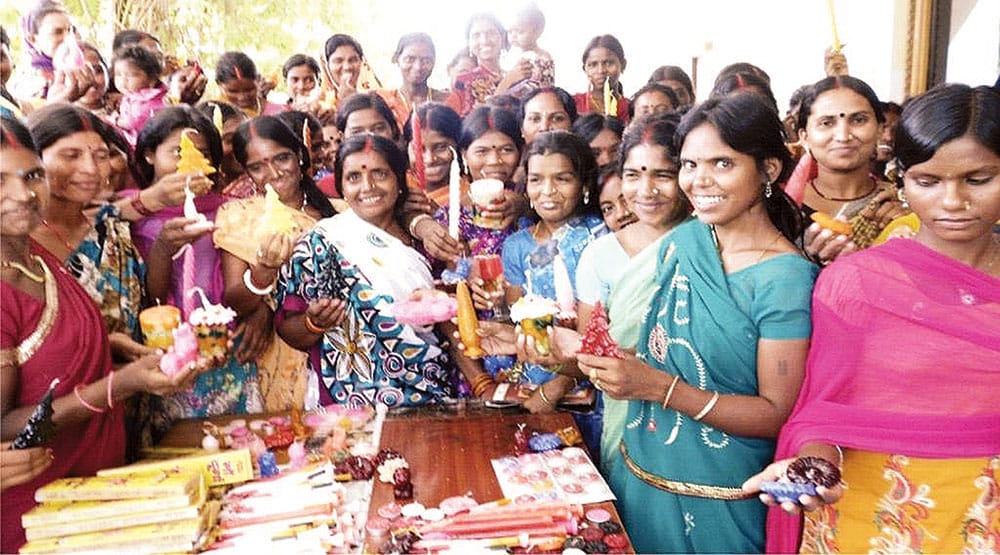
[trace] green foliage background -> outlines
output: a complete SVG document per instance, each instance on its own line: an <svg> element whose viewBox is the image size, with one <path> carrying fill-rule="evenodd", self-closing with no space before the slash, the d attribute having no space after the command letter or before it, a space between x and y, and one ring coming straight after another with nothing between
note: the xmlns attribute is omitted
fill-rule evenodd
<svg viewBox="0 0 1000 555"><path fill-rule="evenodd" d="M378 0L328 0L319 2L270 0L63 0L83 39L96 45L106 57L110 56L110 46L115 33L126 28L136 28L150 32L160 38L165 52L178 55L182 59L197 59L210 75L218 55L228 50L241 49L254 59L263 75L270 75L277 71L288 56L297 52L307 53L318 58L325 40L331 34L341 32L355 35L366 21L364 15L377 7ZM0 21L10 34L14 59L18 64L26 63L18 19L30 4L30 0L19 0L15 2L3 2L0 8Z"/></svg>

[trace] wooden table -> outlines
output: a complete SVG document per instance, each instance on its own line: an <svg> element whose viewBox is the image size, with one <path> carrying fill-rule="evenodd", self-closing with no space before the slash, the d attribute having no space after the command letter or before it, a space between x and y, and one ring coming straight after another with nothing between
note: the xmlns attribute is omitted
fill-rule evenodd
<svg viewBox="0 0 1000 555"><path fill-rule="evenodd" d="M414 491L414 500L428 507L436 507L445 498L469 494L481 503L504 497L491 464L492 459L513 455L514 435L519 424L524 423L528 432L552 432L576 425L569 413L530 414L516 410L501 410L485 408L476 402L456 406L437 407L391 412L383 425L380 448L391 448L402 454L409 463ZM202 420L186 420L176 424L159 445L170 447L191 447L200 445ZM379 482L376 477L368 516L374 516L379 507L394 501L391 484ZM609 511L616 522L622 522L612 501L585 506L587 508L600 507ZM248 415L211 418L213 422L224 423L236 418L254 419Z"/></svg>

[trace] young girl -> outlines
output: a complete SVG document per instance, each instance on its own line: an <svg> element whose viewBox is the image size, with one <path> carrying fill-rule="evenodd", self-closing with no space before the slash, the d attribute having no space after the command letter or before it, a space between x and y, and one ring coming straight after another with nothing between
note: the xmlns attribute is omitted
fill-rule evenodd
<svg viewBox="0 0 1000 555"><path fill-rule="evenodd" d="M167 105L166 98L167 88L160 80L162 65L154 53L141 46L129 46L117 52L112 63L115 86L122 95L115 124L123 133L131 145L135 146L137 136L148 119L157 111Z"/></svg>
<svg viewBox="0 0 1000 555"><path fill-rule="evenodd" d="M319 63L312 57L304 54L296 54L287 59L282 68L282 77L284 78L289 98L288 103L293 110L305 111L315 115L321 110L319 101L322 91L319 81L320 71Z"/></svg>
<svg viewBox="0 0 1000 555"><path fill-rule="evenodd" d="M224 96L222 99L238 107L250 117L261 115L272 115L287 110L287 106L269 102L262 98L259 85L260 75L252 59L243 52L231 51L221 55L217 62L215 79Z"/></svg>
<svg viewBox="0 0 1000 555"><path fill-rule="evenodd" d="M243 174L243 169L233 156L233 137L240 124L249 118L240 110L228 103L220 101L211 101L198 104L197 109L212 120L214 125L218 126L216 113L222 120L222 127L218 130L221 135L223 152L223 158L218 168L223 188L223 193L229 196L239 197L239 194L233 194L230 190Z"/></svg>
<svg viewBox="0 0 1000 555"><path fill-rule="evenodd" d="M191 248L196 262L192 270L194 285L202 289L210 303L222 303L224 288L220 251L213 245L210 228L190 229L190 225L197 222L184 217L182 208L178 206L164 209L133 224L136 247L143 253L149 269L147 283L150 298L184 309L186 296L192 294L183 279L186 261L183 256L174 257L183 248ZM200 376L189 389L163 399L165 415L151 414L153 430L163 424L156 419L165 417L169 420L227 414L259 412L263 409L253 343L249 339L251 332L245 329L234 349L220 366ZM222 144L217 130L210 119L197 110L184 104L163 109L148 122L138 137L136 163L144 186L177 173L178 149L182 134L186 131L194 144L216 167L222 160ZM217 191L209 191L194 198L195 208L210 222L214 222L218 209L227 199ZM185 322L190 314L182 313Z"/></svg>
<svg viewBox="0 0 1000 555"><path fill-rule="evenodd" d="M620 168L614 165L608 165L601 170L597 180L597 184L600 191L599 200L600 211L605 224L611 232L616 232L637 220L628 206L622 193L622 178Z"/></svg>
<svg viewBox="0 0 1000 555"><path fill-rule="evenodd" d="M629 102L623 93L623 88L619 81L621 74L625 69L627 63L622 45L614 35L600 35L593 38L585 48L582 58L582 67L589 81L588 91L574 95L578 113L583 114L594 112L618 117L621 122L628 123ZM613 111L605 106L605 84L609 89L610 95L617 105Z"/></svg>

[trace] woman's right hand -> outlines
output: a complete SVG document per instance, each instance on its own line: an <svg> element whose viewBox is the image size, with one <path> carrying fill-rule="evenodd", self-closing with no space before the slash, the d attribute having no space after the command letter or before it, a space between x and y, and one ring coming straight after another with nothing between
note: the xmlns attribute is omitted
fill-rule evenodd
<svg viewBox="0 0 1000 555"><path fill-rule="evenodd" d="M148 188L140 192L143 196L143 204L154 212L167 207L180 206L185 200L185 188L190 187L191 191L197 195L207 192L213 187L214 183L205 175L198 173L172 173L161 178Z"/></svg>
<svg viewBox="0 0 1000 555"><path fill-rule="evenodd" d="M498 278L499 284L488 287L483 279L477 277L467 281L474 306L478 310L492 310L494 307L506 302L506 282L502 276Z"/></svg>
<svg viewBox="0 0 1000 555"><path fill-rule="evenodd" d="M64 102L71 103L82 97L95 83L95 74L88 64L79 69L56 70L45 99L47 103Z"/></svg>
<svg viewBox="0 0 1000 555"><path fill-rule="evenodd" d="M422 218L414 227L416 238L420 240L429 254L435 258L446 262L453 263L459 259L462 253L461 245L453 238L449 234L445 227L431 218Z"/></svg>
<svg viewBox="0 0 1000 555"><path fill-rule="evenodd" d="M503 92L520 82L531 77L533 70L533 65L529 60L522 58L515 67L508 71L501 82L497 87L497 93Z"/></svg>
<svg viewBox="0 0 1000 555"><path fill-rule="evenodd" d="M808 256L824 265L829 263L841 256L845 256L856 251L857 247L849 236L837 233L823 228L818 223L814 223L805 230L803 242L805 252Z"/></svg>
<svg viewBox="0 0 1000 555"><path fill-rule="evenodd" d="M305 314L313 324L320 328L327 329L335 327L340 327L343 322L346 315L346 303L341 299L320 299L310 304Z"/></svg>
<svg viewBox="0 0 1000 555"><path fill-rule="evenodd" d="M273 233L264 239L257 252L256 264L270 270L278 270L290 257L294 246L294 242L290 234L280 233Z"/></svg>
<svg viewBox="0 0 1000 555"><path fill-rule="evenodd" d="M209 228L199 228L189 229L188 226L198 223L198 220L182 217L176 217L170 219L165 222L161 230L154 243L154 248L160 249L166 254L172 257L185 245L191 243L205 234L212 230Z"/></svg>
<svg viewBox="0 0 1000 555"><path fill-rule="evenodd" d="M29 482L38 476L50 466L54 459L51 448L38 447L16 450L10 450L11 442L2 442L0 446L0 491Z"/></svg>
<svg viewBox="0 0 1000 555"><path fill-rule="evenodd" d="M760 491L761 483L768 482L787 481L786 472L788 466L797 458L789 458L772 463L761 472L747 479L742 486L743 491L748 493L759 492L759 500L769 506L779 505L771 495ZM788 501L780 504L781 509L790 514L799 514L801 510L813 511L824 505L833 504L840 500L844 492L844 485L840 483L832 488L827 488L823 486L816 486L816 496L803 495L799 497L799 504Z"/></svg>

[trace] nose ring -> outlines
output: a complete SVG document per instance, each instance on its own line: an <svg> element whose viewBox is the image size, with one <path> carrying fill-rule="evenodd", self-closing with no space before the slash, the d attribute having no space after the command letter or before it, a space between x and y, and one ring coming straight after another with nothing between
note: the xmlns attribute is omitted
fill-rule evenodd
<svg viewBox="0 0 1000 555"><path fill-rule="evenodd" d="M972 205L971 201L966 200L964 203L964 210L967 211L971 210L972 206Z"/></svg>

